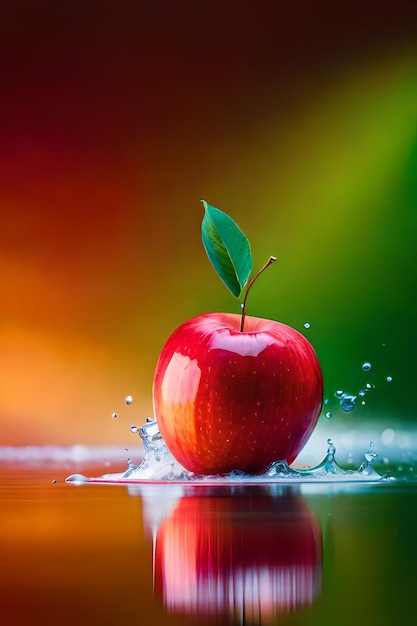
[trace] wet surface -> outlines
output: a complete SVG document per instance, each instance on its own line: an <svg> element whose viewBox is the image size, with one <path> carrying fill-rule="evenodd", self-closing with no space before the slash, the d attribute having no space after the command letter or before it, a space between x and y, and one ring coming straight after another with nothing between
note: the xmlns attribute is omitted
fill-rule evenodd
<svg viewBox="0 0 417 626"><path fill-rule="evenodd" d="M224 485L207 486L67 484L64 479L73 471L92 476L105 473L104 465L64 467L51 464L33 467L9 463L0 465L1 521L0 548L3 560L0 572L1 624L7 626L87 623L94 624L275 624L329 624L376 623L384 625L413 622L415 613L415 584L417 580L417 546L415 540L415 517L417 509L417 483L405 481L378 484Z"/></svg>

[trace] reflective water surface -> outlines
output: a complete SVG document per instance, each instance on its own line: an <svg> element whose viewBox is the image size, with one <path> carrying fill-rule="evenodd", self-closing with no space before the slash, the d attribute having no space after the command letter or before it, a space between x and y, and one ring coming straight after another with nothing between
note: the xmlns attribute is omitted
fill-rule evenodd
<svg viewBox="0 0 417 626"><path fill-rule="evenodd" d="M110 469L101 465L89 466L28 465L4 463L0 467L1 522L0 531L0 623L4 626L67 624L145 624L160 625L191 624L334 624L373 623L383 625L414 623L417 550L416 533L417 483L400 481L377 484L223 485L77 485L65 483L65 479L72 471L94 476Z"/></svg>

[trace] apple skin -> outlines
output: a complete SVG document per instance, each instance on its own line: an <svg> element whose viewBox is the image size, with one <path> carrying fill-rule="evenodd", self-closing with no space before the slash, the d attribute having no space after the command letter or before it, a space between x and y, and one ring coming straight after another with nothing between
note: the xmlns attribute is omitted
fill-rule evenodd
<svg viewBox="0 0 417 626"><path fill-rule="evenodd" d="M262 471L273 461L282 460L292 463L312 433L321 411L323 395L323 378L319 362L313 347L301 333L282 323L266 319L246 316L244 332L239 331L241 315L226 313L207 313L190 319L174 331L163 348L156 366L153 385L154 410L160 431L169 449L178 462L188 470L197 474L214 474L240 470L251 473Z"/></svg>

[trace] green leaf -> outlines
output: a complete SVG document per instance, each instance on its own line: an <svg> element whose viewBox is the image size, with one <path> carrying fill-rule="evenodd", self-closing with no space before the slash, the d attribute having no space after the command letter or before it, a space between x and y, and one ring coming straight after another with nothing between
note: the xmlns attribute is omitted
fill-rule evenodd
<svg viewBox="0 0 417 626"><path fill-rule="evenodd" d="M220 210L209 205L206 201L202 200L205 212L202 224L202 241L210 261L221 279L234 296L239 297L249 277L252 267L252 259L250 245L247 238L231 217Z"/></svg>

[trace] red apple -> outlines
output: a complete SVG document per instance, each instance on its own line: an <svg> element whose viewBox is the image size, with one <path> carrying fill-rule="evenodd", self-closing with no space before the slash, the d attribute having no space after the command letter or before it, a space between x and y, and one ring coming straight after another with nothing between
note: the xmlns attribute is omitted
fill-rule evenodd
<svg viewBox="0 0 417 626"><path fill-rule="evenodd" d="M323 391L323 380L320 366L313 347L303 335L291 327L275 321L247 316L244 331L240 331L241 315L226 313L208 313L193 318L182 325L167 340L157 363L153 388L155 416L162 434L171 453L186 469L198 474L210 474L223 473L238 469L250 473L261 471L273 461L284 459L292 463L313 431L321 411Z"/></svg>

